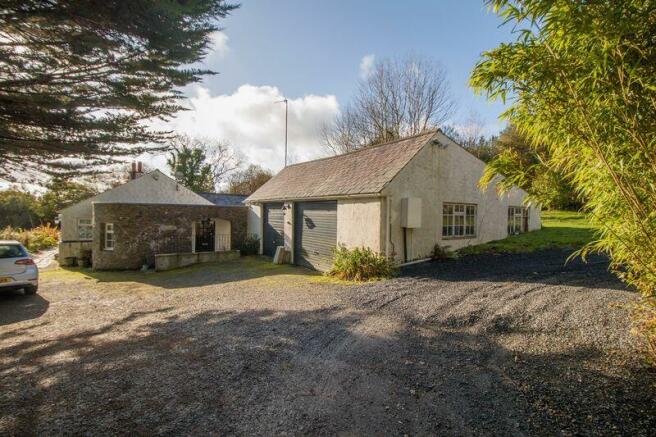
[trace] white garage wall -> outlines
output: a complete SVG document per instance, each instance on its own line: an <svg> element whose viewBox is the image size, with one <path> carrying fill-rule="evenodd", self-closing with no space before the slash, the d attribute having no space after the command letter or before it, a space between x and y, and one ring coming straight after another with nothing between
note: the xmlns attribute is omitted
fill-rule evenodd
<svg viewBox="0 0 656 437"><path fill-rule="evenodd" d="M365 198L363 199L349 199L339 200L337 206L337 243L344 245L349 248L362 247L368 247L377 252L384 252L384 248L382 230L382 201L378 198Z"/></svg>
<svg viewBox="0 0 656 437"><path fill-rule="evenodd" d="M503 195L498 194L493 183L485 191L481 191L478 184L486 165L440 132L435 136L441 145L429 144L420 151L382 192L391 198L391 241L392 249L398 261L403 261L403 230L401 226L401 199L405 197L418 197L422 199L422 227L408 231L408 260L419 259L429 257L436 243L454 250L467 246L505 238L507 234L507 209L509 205L522 206L526 193L519 189L514 189ZM442 238L442 206L444 202L477 204L477 235L472 238ZM528 227L532 230L540 228L540 218L539 207L533 207Z"/></svg>

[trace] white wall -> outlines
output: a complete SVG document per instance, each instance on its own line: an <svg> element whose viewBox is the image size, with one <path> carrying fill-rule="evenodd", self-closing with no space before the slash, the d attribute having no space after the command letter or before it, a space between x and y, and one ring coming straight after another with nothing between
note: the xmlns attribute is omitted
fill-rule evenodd
<svg viewBox="0 0 656 437"><path fill-rule="evenodd" d="M230 250L232 246L231 245L231 225L230 221L222 219L215 219L215 251ZM227 246L223 247L221 245L221 239L223 238L228 240L223 242Z"/></svg>
<svg viewBox="0 0 656 437"><path fill-rule="evenodd" d="M377 252L384 252L382 229L382 201L378 198L364 198L362 199L346 199L338 200L337 207L337 243L350 248L361 247L368 247Z"/></svg>
<svg viewBox="0 0 656 437"><path fill-rule="evenodd" d="M480 190L478 183L484 171L485 164L444 135L438 132L436 138L442 146L427 144L388 185L382 192L391 200L391 240L392 250L397 261L403 261L403 230L401 226L401 198L406 197L418 197L422 199L422 228L407 230L408 260L427 258L436 243L454 250L469 246L507 237L507 209L509 205L522 206L526 193L516 188L503 195L499 196L493 183L484 192ZM477 204L477 236L470 238L442 238L442 206L444 202ZM529 230L540 229L539 207L533 207L529 221Z"/></svg>
<svg viewBox="0 0 656 437"><path fill-rule="evenodd" d="M258 204L254 205L248 205L247 220L247 234L255 236L261 240L262 236L262 206Z"/></svg>
<svg viewBox="0 0 656 437"><path fill-rule="evenodd" d="M159 204L202 205L212 205L211 202L183 186L179 184L174 180L157 170L136 179L95 196L92 201L100 203L126 203Z"/></svg>
<svg viewBox="0 0 656 437"><path fill-rule="evenodd" d="M60 211L61 235L61 240L64 242L80 240L77 223L79 218L86 219L92 219L92 199L87 199Z"/></svg>

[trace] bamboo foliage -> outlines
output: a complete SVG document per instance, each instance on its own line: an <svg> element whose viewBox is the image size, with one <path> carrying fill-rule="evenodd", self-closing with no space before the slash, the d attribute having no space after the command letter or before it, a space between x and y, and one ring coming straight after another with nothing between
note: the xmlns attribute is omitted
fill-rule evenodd
<svg viewBox="0 0 656 437"><path fill-rule="evenodd" d="M511 106L503 115L535 144L546 144L549 150L549 166L568 176L581 198L586 199L585 209L593 223L599 228L598 239L583 250L583 254L593 250L609 253L614 268L622 278L639 289L647 299L656 296L656 101L656 0L628 0L620 2L584 2L565 0L492 0L487 3L509 24L513 25L517 38L515 42L504 44L484 54L472 73L471 82L474 89L490 98L511 101Z"/></svg>

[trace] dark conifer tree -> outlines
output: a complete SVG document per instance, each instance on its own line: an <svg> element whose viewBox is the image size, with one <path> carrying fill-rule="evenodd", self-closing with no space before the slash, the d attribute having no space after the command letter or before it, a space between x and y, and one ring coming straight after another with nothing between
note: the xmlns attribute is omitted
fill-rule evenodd
<svg viewBox="0 0 656 437"><path fill-rule="evenodd" d="M190 67L205 56L210 46L211 34L219 30L219 20L225 18L236 6L220 0L4 0L0 6L0 177L9 179L18 172L40 172L69 175L87 173L123 157L159 149L168 133L149 129L143 121L155 118L165 118L181 109L181 87L199 80L211 71Z"/></svg>

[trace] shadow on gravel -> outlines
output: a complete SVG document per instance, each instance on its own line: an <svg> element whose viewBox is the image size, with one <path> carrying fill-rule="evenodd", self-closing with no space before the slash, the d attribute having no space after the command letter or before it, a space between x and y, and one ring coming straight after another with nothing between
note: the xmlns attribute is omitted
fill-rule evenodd
<svg viewBox="0 0 656 437"><path fill-rule="evenodd" d="M49 302L41 296L37 294L33 295L26 295L21 291L13 291L9 292L0 292L0 326L7 325L26 320L38 318L46 312L49 306Z"/></svg>
<svg viewBox="0 0 656 437"><path fill-rule="evenodd" d="M620 433L647 436L656 426L656 398L644 371L631 369L619 376L596 371L587 361L596 351L572 351L565 354L536 354L515 356L488 337L463 331L382 324L378 316L333 307L315 311L278 312L268 311L209 311L191 316L176 314L173 309L136 313L107 326L47 340L28 339L8 347L0 345L0 384L2 388L0 434L248 434L395 434L483 435Z"/></svg>
<svg viewBox="0 0 656 437"><path fill-rule="evenodd" d="M486 254L465 256L459 259L437 262L429 262L408 266L402 270L402 275L407 277L456 281L484 280L493 282L508 281L516 281L526 283L547 283L551 285L567 285L588 288L602 287L617 290L628 290L627 286L609 271L609 259L600 255L591 255L585 263L580 257L568 260L572 250L555 249L523 254Z"/></svg>

